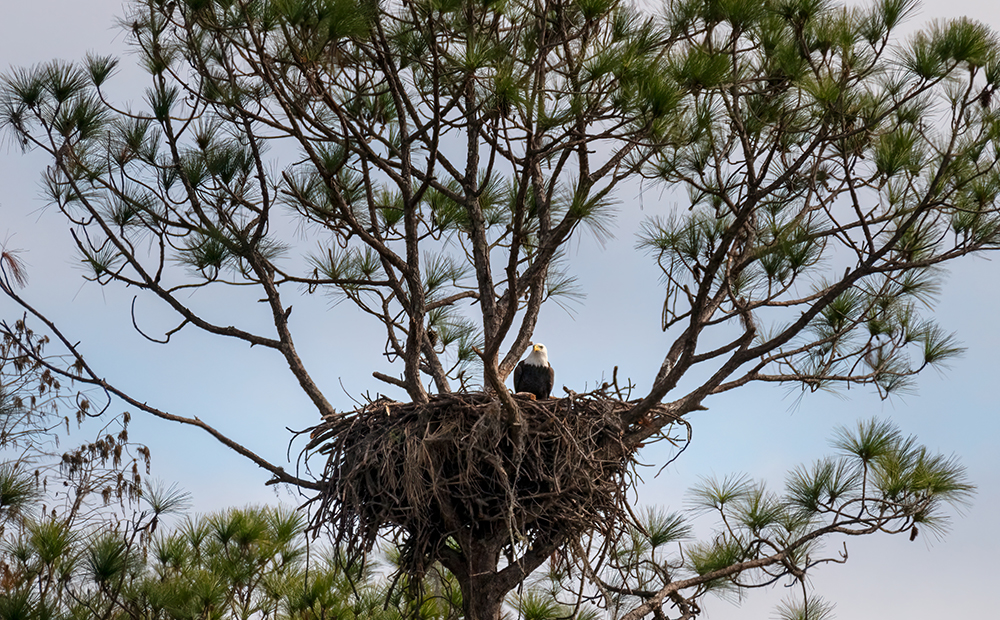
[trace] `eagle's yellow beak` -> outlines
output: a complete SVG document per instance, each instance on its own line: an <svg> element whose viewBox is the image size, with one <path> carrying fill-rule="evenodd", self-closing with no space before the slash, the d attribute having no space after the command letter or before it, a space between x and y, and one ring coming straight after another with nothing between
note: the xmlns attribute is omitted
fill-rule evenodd
<svg viewBox="0 0 1000 620"><path fill-rule="evenodd" d="M537 351L540 349L540 345L536 344L534 344L533 347L533 351Z"/></svg>

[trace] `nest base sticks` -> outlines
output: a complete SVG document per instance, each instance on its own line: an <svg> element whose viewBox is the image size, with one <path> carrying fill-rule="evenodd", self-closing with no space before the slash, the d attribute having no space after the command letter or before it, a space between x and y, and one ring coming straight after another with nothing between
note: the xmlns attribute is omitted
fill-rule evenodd
<svg viewBox="0 0 1000 620"><path fill-rule="evenodd" d="M310 431L311 440L306 450L313 460L318 452L326 457L322 492L315 498L314 527L329 527L335 542L348 558L365 555L382 535L389 534L404 551L408 570L421 574L447 541L464 533L481 540L509 540L511 544L531 544L536 537L611 528L627 513L626 494L631 485L632 451L623 446L621 415L631 404L599 392L541 401L515 397L520 413L514 422L493 395L481 393L439 395L422 404L377 400L350 413L326 419Z"/></svg>

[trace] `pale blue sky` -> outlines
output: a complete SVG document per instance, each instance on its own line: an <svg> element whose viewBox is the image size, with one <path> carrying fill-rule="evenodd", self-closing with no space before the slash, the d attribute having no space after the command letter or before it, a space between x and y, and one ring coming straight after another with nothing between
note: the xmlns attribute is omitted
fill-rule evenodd
<svg viewBox="0 0 1000 620"><path fill-rule="evenodd" d="M839 619L874 620L993 617L996 612L992 592L1000 543L993 534L1000 510L1000 457L994 444L1000 432L997 401L999 266L981 258L954 264L936 313L944 328L956 331L969 350L943 374L927 373L919 379L919 393L883 403L868 390L806 396L799 405L782 388L752 387L709 401L710 410L693 416L694 445L656 479L651 467L639 501L680 507L684 490L704 475L744 472L779 484L786 470L828 452L827 441L835 427L875 415L890 417L936 451L959 454L981 492L966 515L955 520L951 535L930 545L924 536L912 544L903 537L849 540L850 562L815 570L812 582L819 594L836 603ZM73 263L68 230L56 211L43 209L38 180L46 161L5 144L0 158L0 241L24 250L32 278L25 295L55 318L108 378L160 408L204 419L274 461L283 461L289 437L284 427L303 428L313 423L314 412L275 353L183 331L169 347L152 346L130 330L130 292L85 285ZM624 212L613 240L603 249L585 234L569 256L588 296L571 317L554 305L543 315L535 336L548 346L558 381L579 391L596 383L616 365L643 389L654 375L668 340L658 329L662 299L656 267L633 247L637 221L670 203L656 189L642 196L622 194ZM0 28L0 69L57 59L76 60L89 51L121 54L124 37L112 23L123 8L118 0L6 2ZM137 416L132 436L151 445L155 475L189 489L199 511L274 499L274 491L262 485L267 476L202 433ZM344 305L333 308L319 297L294 304L293 327L309 326L308 338L299 335L299 347L335 406L352 406L340 383L354 393L386 389L369 374L381 366L381 331ZM1000 5L988 2L933 0L909 23L914 27L932 18L968 15L1000 29ZM708 601L709 619L767 618L784 588L752 594L740 610L726 601ZM138 308L152 333L175 322L149 301ZM141 88L126 56L116 84L125 93ZM2 301L0 316L9 319L14 311ZM235 301L218 297L214 302L220 310ZM643 455L655 464L656 451Z"/></svg>

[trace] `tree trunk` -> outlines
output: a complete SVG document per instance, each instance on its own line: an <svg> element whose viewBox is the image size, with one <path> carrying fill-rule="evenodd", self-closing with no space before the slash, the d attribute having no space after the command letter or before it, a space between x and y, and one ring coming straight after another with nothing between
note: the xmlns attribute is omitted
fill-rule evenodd
<svg viewBox="0 0 1000 620"><path fill-rule="evenodd" d="M464 611L464 616L465 620L501 620L504 600L506 593L497 591L491 591L487 592L481 592L472 596L467 596L463 591Z"/></svg>
<svg viewBox="0 0 1000 620"><path fill-rule="evenodd" d="M461 587L465 620L501 620L504 602L507 592L501 583L498 569L500 544L486 541L469 541L467 548L463 550L464 568L454 572Z"/></svg>

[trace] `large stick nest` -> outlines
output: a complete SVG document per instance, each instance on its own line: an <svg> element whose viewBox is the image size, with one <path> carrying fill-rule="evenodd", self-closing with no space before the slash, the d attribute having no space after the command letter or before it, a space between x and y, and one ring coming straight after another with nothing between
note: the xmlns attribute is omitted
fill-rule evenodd
<svg viewBox="0 0 1000 620"><path fill-rule="evenodd" d="M632 404L597 393L540 401L516 397L520 415L513 417L492 395L480 393L440 395L423 404L377 400L354 411L324 420L310 431L309 453L326 455L323 489L316 498L315 527L328 526L337 545L352 558L368 552L382 535L389 533L404 550L404 571L421 574L450 538L470 537L527 545L556 533L571 535L614 527L628 511L626 494L631 487L633 450L623 444L624 430L620 415Z"/></svg>

